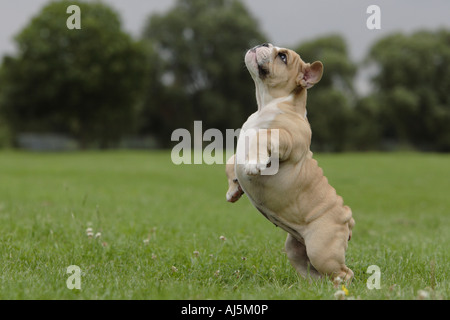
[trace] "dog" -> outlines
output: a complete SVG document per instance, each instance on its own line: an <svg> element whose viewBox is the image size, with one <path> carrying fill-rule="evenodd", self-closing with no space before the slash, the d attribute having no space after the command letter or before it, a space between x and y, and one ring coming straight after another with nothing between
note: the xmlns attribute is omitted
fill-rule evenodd
<svg viewBox="0 0 450 320"><path fill-rule="evenodd" d="M227 162L226 166L229 188L227 192L227 200L234 203L245 193L253 205L270 221L288 233L285 245L285 250L292 265L300 275L306 278L331 278L335 285L341 281L350 282L355 273L345 265L345 255L355 222L350 207L344 205L343 200L329 183L310 150L311 138L312 134L306 111L307 91L321 80L324 65L319 61L312 63L305 63L296 52L267 43L249 49L245 56L245 64L255 83L258 110L244 123L238 141L236 153ZM279 165L275 174L264 174L271 166L274 160L279 160ZM254 132L246 137L242 132ZM266 145L261 148L260 141L265 141ZM277 139L272 139L276 132Z"/></svg>

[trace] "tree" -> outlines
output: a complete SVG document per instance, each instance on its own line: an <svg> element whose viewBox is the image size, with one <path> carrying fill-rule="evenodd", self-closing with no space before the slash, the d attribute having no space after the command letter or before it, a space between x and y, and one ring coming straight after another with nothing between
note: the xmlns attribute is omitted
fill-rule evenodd
<svg viewBox="0 0 450 320"><path fill-rule="evenodd" d="M350 149L359 151L378 150L385 148L384 144L388 141L383 141L383 137L389 136L389 132L384 132L385 126L383 126L383 121L378 102L377 94L370 94L370 95L360 98L357 101L352 112L351 118L350 131L347 137L350 145Z"/></svg>
<svg viewBox="0 0 450 320"><path fill-rule="evenodd" d="M228 128L239 128L250 114L256 110L253 82L245 67L244 56L247 49L265 41L258 28L258 24L239 0L179 0L170 11L162 15L151 15L144 32L144 39L150 42L155 51L163 60L158 72L160 80L159 88L154 86L148 90L144 111L149 120L142 129L156 134L163 145L170 143L170 133L177 128L192 128L194 120L202 120L204 128L212 127L224 130Z"/></svg>
<svg viewBox="0 0 450 320"><path fill-rule="evenodd" d="M371 49L367 61L376 64L380 72L372 79L376 90L376 97L385 126L384 131L385 136L401 144L407 144L422 150L450 151L450 32L443 30L433 32L427 31L417 32L411 35L397 34L390 35L378 41Z"/></svg>
<svg viewBox="0 0 450 320"><path fill-rule="evenodd" d="M0 149L10 146L11 140L9 129L5 121L1 118L0 119Z"/></svg>
<svg viewBox="0 0 450 320"><path fill-rule="evenodd" d="M351 133L352 115L352 108L356 98L353 86L353 81L357 68L349 58L345 41L340 35L329 35L307 42L301 44L295 50L307 64L318 60L322 61L324 65L324 72L321 80L315 87L308 91L308 119L311 125L313 132L311 149L321 151L343 151L348 147L349 137Z"/></svg>
<svg viewBox="0 0 450 320"><path fill-rule="evenodd" d="M132 129L135 116L135 103L146 72L146 59L142 44L135 42L122 29L118 14L104 4L73 1L50 2L15 38L19 51L16 57L4 57L0 81L3 85L0 95L0 109L15 134L26 131L39 132L51 132L69 134L78 139L80 146L84 148L94 144L103 147L114 145L124 133ZM68 5L78 5L81 10L81 29L69 30L65 23L69 16L66 12Z"/></svg>

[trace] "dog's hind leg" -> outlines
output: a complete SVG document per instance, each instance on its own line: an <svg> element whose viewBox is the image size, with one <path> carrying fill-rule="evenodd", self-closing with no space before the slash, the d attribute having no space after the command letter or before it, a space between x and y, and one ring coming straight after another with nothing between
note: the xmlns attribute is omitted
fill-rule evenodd
<svg viewBox="0 0 450 320"><path fill-rule="evenodd" d="M316 278L321 278L322 276L320 274L313 266L310 262L306 252L306 246L295 238L290 234L288 232L287 238L285 244L285 248L286 252L291 264L301 276L305 279L309 277Z"/></svg>
<svg viewBox="0 0 450 320"><path fill-rule="evenodd" d="M305 238L305 242L309 259L314 266L321 274L329 276L334 283L338 277L346 283L349 284L354 274L345 264L345 253L348 245L349 231L348 223L337 225L333 228L316 228L310 225L310 228L315 229L314 232L309 233Z"/></svg>

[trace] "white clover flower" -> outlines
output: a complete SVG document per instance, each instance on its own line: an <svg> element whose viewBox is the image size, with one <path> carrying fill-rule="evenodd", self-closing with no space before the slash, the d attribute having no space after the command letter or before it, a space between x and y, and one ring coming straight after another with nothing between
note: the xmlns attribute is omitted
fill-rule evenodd
<svg viewBox="0 0 450 320"><path fill-rule="evenodd" d="M86 229L86 235L90 238L92 238L94 236L93 229L89 227L89 228Z"/></svg>
<svg viewBox="0 0 450 320"><path fill-rule="evenodd" d="M430 296L429 292L428 292L424 290L419 290L418 293L417 299L421 300L425 300L429 298Z"/></svg>
<svg viewBox="0 0 450 320"><path fill-rule="evenodd" d="M333 283L335 286L336 287L337 287L342 283L342 279L338 276L334 278Z"/></svg>
<svg viewBox="0 0 450 320"><path fill-rule="evenodd" d="M334 297L338 300L345 300L346 293L344 292L346 291L340 290L339 290L335 292Z"/></svg>

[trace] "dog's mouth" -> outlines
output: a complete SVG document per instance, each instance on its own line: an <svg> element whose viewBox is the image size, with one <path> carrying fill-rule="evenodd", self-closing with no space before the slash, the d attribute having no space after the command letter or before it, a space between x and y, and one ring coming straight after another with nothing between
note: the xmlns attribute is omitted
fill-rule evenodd
<svg viewBox="0 0 450 320"><path fill-rule="evenodd" d="M262 65L258 64L258 73L260 78L262 79L266 78L269 74L269 70Z"/></svg>

